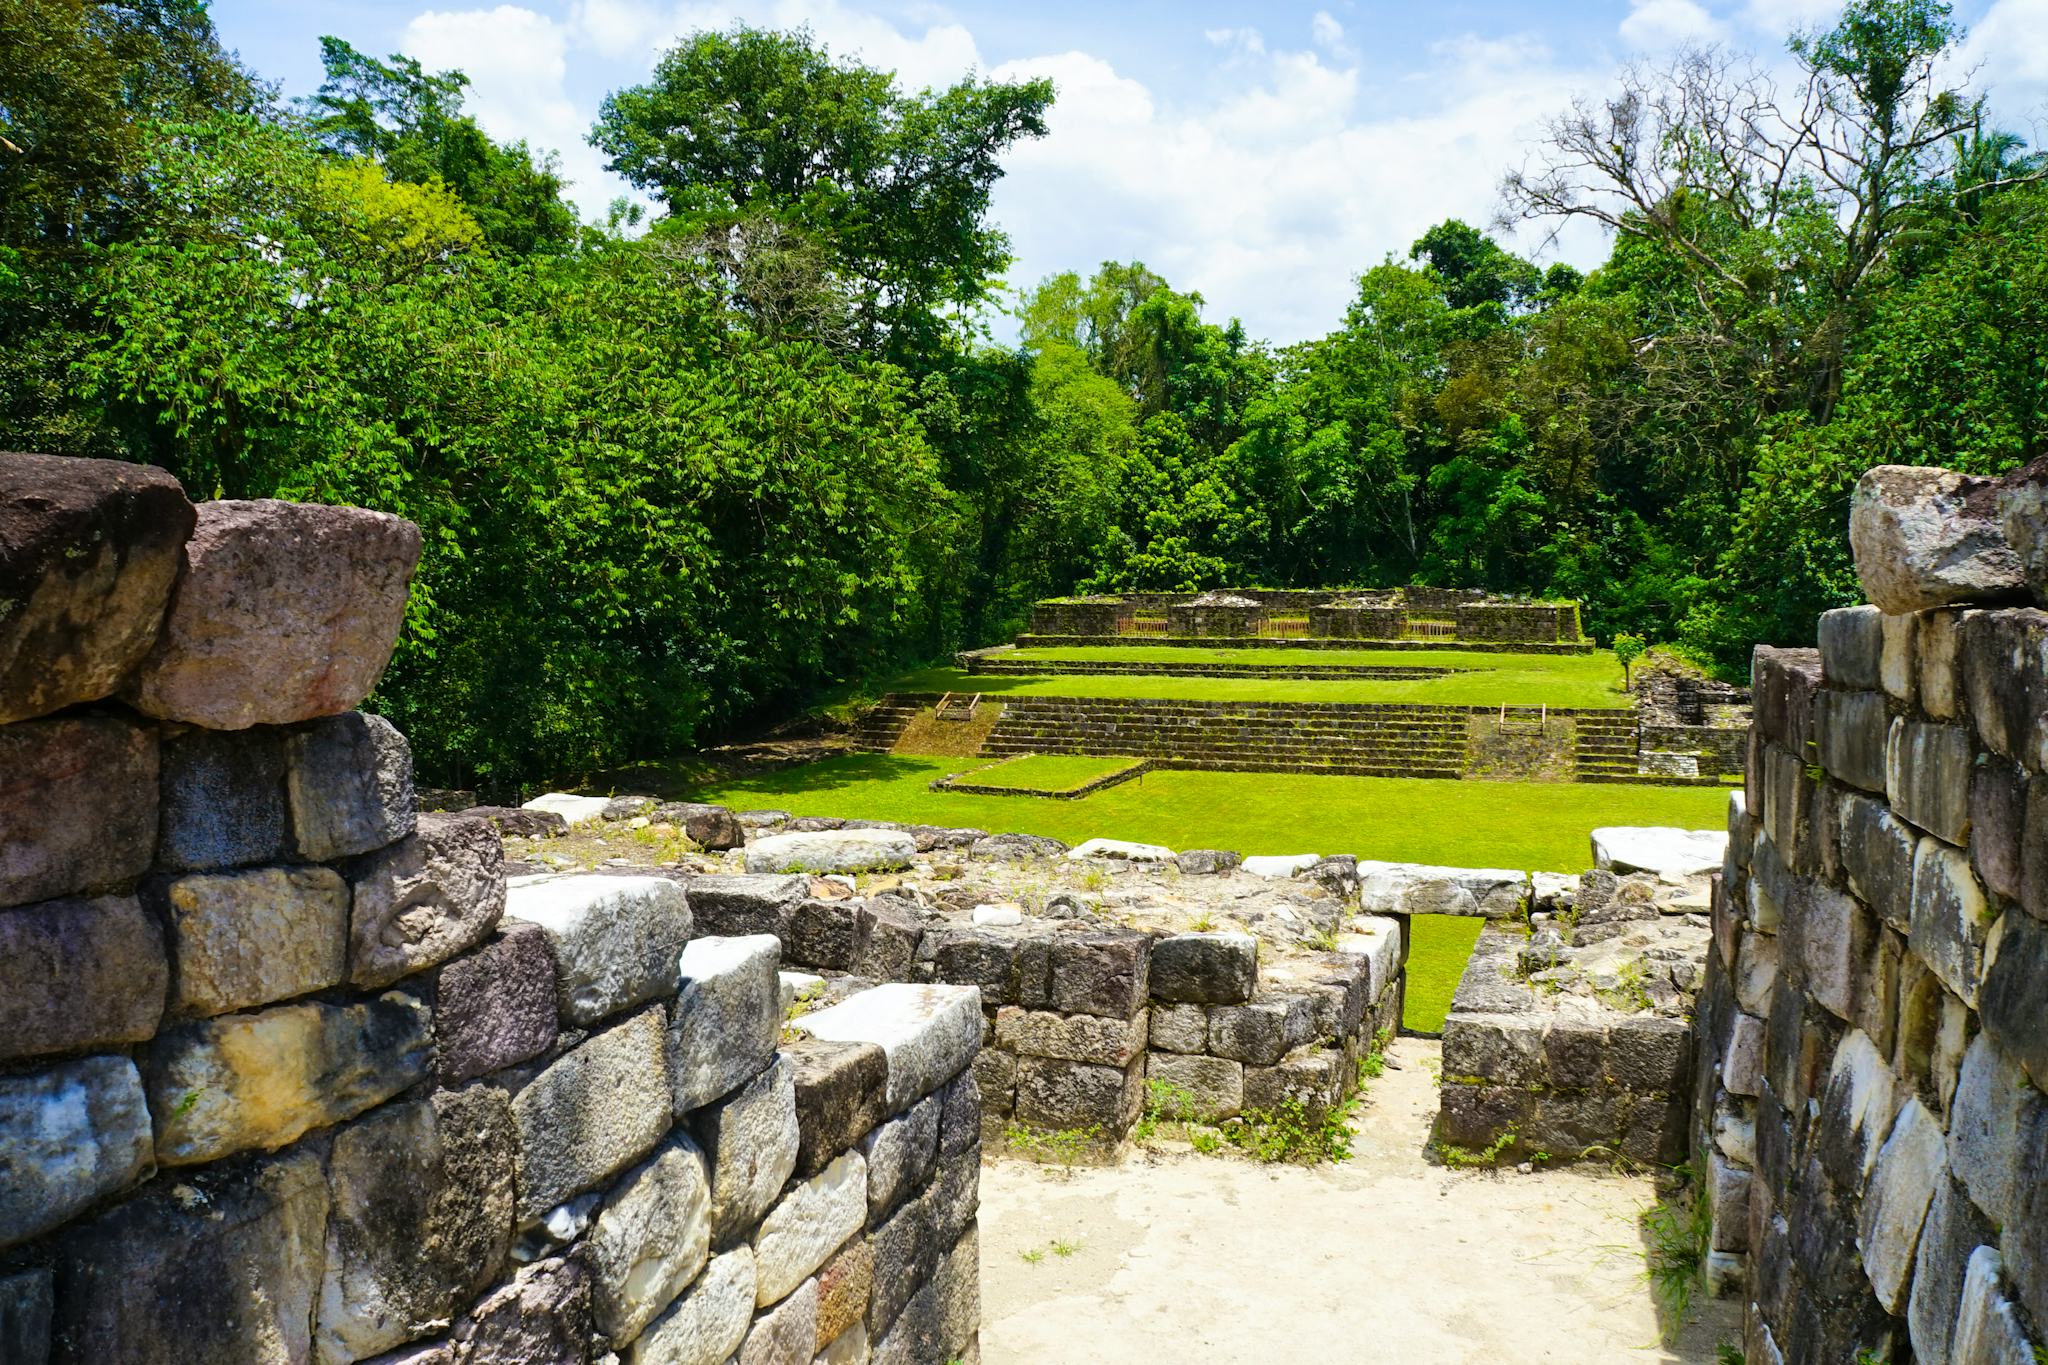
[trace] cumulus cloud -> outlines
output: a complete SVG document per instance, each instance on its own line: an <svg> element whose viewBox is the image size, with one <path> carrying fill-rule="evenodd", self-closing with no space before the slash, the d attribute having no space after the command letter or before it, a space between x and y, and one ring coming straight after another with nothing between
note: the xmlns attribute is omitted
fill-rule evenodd
<svg viewBox="0 0 2048 1365"><path fill-rule="evenodd" d="M1689 42L1713 41L1724 35L1723 25L1694 0L1630 0L1630 11L1619 26L1620 38L1631 48L1643 51L1662 51Z"/></svg>
<svg viewBox="0 0 2048 1365"><path fill-rule="evenodd" d="M2036 141L2048 135L2048 0L1997 0L1972 28L1961 53L1963 65L1975 71L1977 86L1986 90L2001 121L2019 131L2030 131Z"/></svg>

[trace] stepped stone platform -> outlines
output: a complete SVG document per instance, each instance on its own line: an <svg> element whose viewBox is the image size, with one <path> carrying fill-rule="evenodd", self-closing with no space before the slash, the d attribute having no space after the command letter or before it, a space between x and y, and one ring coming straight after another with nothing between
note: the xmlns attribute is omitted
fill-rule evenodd
<svg viewBox="0 0 2048 1365"><path fill-rule="evenodd" d="M1141 645L1149 647L1232 648L1270 649L1278 645L1301 650L1355 650L1421 651L1454 650L1496 653L1543 654L1591 654L1597 647L1594 641L1463 640L1450 636L1378 639L1300 636L1234 636L1052 632L1035 629L1017 636L1014 642L1018 648L1119 648Z"/></svg>
<svg viewBox="0 0 2048 1365"><path fill-rule="evenodd" d="M1463 670L1442 666L1418 666L1293 663L1165 662L1124 659L1104 660L1018 660L1010 657L1014 646L997 646L986 650L966 651L955 656L957 665L973 676L1154 676L1357 681L1419 681L1449 676Z"/></svg>

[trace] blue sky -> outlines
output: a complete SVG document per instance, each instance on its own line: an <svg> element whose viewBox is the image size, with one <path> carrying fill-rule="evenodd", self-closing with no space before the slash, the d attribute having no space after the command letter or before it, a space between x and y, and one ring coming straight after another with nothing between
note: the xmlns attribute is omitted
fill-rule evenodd
<svg viewBox="0 0 2048 1365"><path fill-rule="evenodd" d="M935 3L923 0L526 0L522 3L214 0L222 39L293 96L318 85L317 36L331 32L375 54L404 50L436 69L460 68L472 77L471 106L488 130L557 151L581 208L593 215L623 189L582 139L605 91L639 81L678 34L733 22L810 27L833 48L897 70L909 84L945 84L970 69L1005 77L1050 75L1061 89L1047 138L1013 152L993 210L1014 241L1014 285L1110 259L1139 259L1207 299L1212 318L1241 317L1254 334L1283 344L1325 332L1339 321L1355 275L1449 215L1484 225L1494 213L1499 175L1524 157L1544 117L1608 89L1621 62L1660 56L1682 41L1713 41L1774 57L1790 27L1827 21L1831 0L1616 0L1612 3L1332 0L1315 3ZM1956 14L1973 30L1963 57L2004 123L2048 143L2048 0L1960 0ZM1591 265L1606 254L1600 237L1575 230L1547 248L1527 229L1518 244L1535 255Z"/></svg>

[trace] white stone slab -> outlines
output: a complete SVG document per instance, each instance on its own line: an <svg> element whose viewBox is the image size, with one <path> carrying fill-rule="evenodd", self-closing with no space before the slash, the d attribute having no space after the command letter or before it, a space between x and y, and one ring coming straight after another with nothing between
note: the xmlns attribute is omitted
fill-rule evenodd
<svg viewBox="0 0 2048 1365"><path fill-rule="evenodd" d="M558 813L569 826L573 827L598 819L610 803L610 798L549 792L524 803L521 809Z"/></svg>
<svg viewBox="0 0 2048 1365"><path fill-rule="evenodd" d="M962 1071L978 1051L982 1033L980 991L974 986L891 983L860 993L840 1004L793 1021L792 1027L827 1041L873 1043L883 1048L888 1064L888 1103L891 1113L900 1112Z"/></svg>

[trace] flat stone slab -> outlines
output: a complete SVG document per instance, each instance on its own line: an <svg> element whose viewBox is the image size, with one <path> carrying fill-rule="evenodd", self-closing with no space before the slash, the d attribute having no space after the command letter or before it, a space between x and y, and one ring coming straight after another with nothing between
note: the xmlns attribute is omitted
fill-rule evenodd
<svg viewBox="0 0 2048 1365"><path fill-rule="evenodd" d="M513 886L507 893L505 918L536 924L547 934L557 959L559 1008L565 1023L585 1025L676 991L678 961L691 932L692 918L683 889L664 877L590 875L562 877Z"/></svg>
<svg viewBox="0 0 2048 1365"><path fill-rule="evenodd" d="M1595 867L1621 873L1644 871L1676 883L1721 869L1726 856L1728 837L1725 831L1701 831L1664 827L1599 827L1591 832L1591 844Z"/></svg>
<svg viewBox="0 0 2048 1365"><path fill-rule="evenodd" d="M1290 878L1312 867L1321 860L1320 855L1311 852L1292 855L1257 855L1244 858L1241 864L1242 870L1253 875L1270 878Z"/></svg>
<svg viewBox="0 0 2048 1365"><path fill-rule="evenodd" d="M1174 860L1176 855L1173 850L1157 845L1103 838L1093 838L1068 850L1065 856L1076 861L1094 858L1116 859L1132 862L1166 862Z"/></svg>
<svg viewBox="0 0 2048 1365"><path fill-rule="evenodd" d="M794 1021L792 1027L827 1041L871 1043L882 1048L888 1063L888 1101L891 1112L900 1112L968 1067L979 1048L982 1030L980 992L976 987L890 983L856 995L838 1005Z"/></svg>
<svg viewBox="0 0 2048 1365"><path fill-rule="evenodd" d="M1504 918L1517 914L1529 894L1529 875L1517 870L1451 867L1361 859L1357 860L1361 909L1368 913L1441 914Z"/></svg>
<svg viewBox="0 0 2048 1365"><path fill-rule="evenodd" d="M610 804L610 798L581 796L551 791L524 803L519 809L559 815L568 826L573 827L599 819Z"/></svg>
<svg viewBox="0 0 2048 1365"><path fill-rule="evenodd" d="M771 835L748 844L745 854L746 869L751 873L806 872L824 874L905 868L917 857L916 838L902 831L874 829L839 829Z"/></svg>

